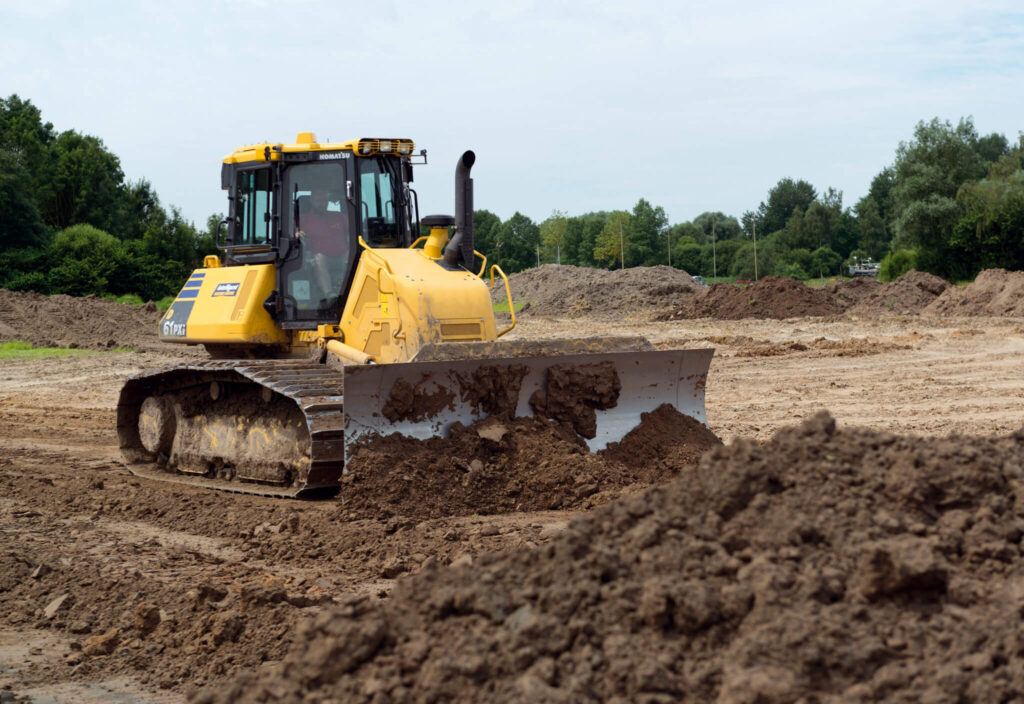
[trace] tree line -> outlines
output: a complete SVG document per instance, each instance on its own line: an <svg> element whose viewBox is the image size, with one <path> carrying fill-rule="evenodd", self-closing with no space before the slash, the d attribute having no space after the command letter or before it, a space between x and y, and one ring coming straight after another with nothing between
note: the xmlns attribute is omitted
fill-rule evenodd
<svg viewBox="0 0 1024 704"><path fill-rule="evenodd" d="M505 221L486 209L474 211L475 247L510 273L551 262L601 268L670 265L696 275L747 279L780 274L800 279L841 273L843 265L866 257L881 261L883 277L892 278L913 267L954 280L969 279L985 267L1024 268L1024 136L1012 146L1002 134L979 135L970 117L954 124L936 119L918 123L911 139L898 145L893 162L872 178L867 194L850 207L843 204L843 193L830 187L820 192L804 179L781 178L757 207L738 216L707 211L686 222L671 224L663 208L642 198L630 209L569 215L558 210L539 223L517 211ZM214 233L221 214L212 214L202 228L186 221L176 208L163 208L149 181L126 181L118 159L98 138L69 130L58 133L31 102L14 95L0 101L0 288L71 294L137 294L152 301L174 294L205 254L215 253Z"/></svg>
<svg viewBox="0 0 1024 704"><path fill-rule="evenodd" d="M641 198L631 210L600 211L571 216L557 210L539 224L517 211L504 223L490 211L477 211L474 220L478 249L510 272L549 262L609 268L666 264L706 277L725 276L747 279L768 275L789 276L800 279L841 273L845 265L870 258L881 262L883 278L893 278L914 267L953 280L966 280L985 268L1024 269L1024 136L1013 146L1000 134L979 135L970 117L955 124L937 119L917 123L912 140L899 143L893 164L885 167L872 179L868 193L851 207L844 207L842 192L830 187L821 192L805 180L786 177L773 186L758 207L737 217L718 212L704 212L689 222L670 224L663 209Z"/></svg>
<svg viewBox="0 0 1024 704"><path fill-rule="evenodd" d="M126 181L118 157L108 150L100 139L71 130L57 132L32 103L13 95L0 101L0 288L75 295L134 294L153 301L175 294L205 254L216 252L213 231L220 215L212 215L203 230L186 221L176 208L165 209L148 180Z"/></svg>

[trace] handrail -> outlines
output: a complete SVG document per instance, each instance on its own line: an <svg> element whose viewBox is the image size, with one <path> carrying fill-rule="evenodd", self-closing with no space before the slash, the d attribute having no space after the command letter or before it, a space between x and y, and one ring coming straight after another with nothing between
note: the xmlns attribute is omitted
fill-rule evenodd
<svg viewBox="0 0 1024 704"><path fill-rule="evenodd" d="M494 273L496 269L504 281L504 283L512 321L510 326L497 334L496 337L500 337L513 329L516 325L516 318L508 278L501 268L496 264L490 268L490 285L489 290L493 290L494 286Z"/></svg>
<svg viewBox="0 0 1024 704"><path fill-rule="evenodd" d="M415 240L409 247L410 249L414 249L419 243L428 239L428 236L421 236Z"/></svg>
<svg viewBox="0 0 1024 704"><path fill-rule="evenodd" d="M358 238L358 244L373 257L382 262L384 267L389 274L393 273L387 260L372 249L360 235Z"/></svg>
<svg viewBox="0 0 1024 704"><path fill-rule="evenodd" d="M480 270L477 274L478 277L482 278L484 274L487 264L487 260L486 256L479 252L474 249L474 255L479 256L483 260L482 265Z"/></svg>
<svg viewBox="0 0 1024 704"><path fill-rule="evenodd" d="M392 338L397 339L404 339L403 322L400 310L400 300L395 282L391 272L386 273L391 283L391 287L390 295L393 296L394 306L394 314L397 320L396 328L392 334ZM378 284L378 290L381 294L385 294L381 287L382 278L385 274L385 267L377 267L376 273Z"/></svg>

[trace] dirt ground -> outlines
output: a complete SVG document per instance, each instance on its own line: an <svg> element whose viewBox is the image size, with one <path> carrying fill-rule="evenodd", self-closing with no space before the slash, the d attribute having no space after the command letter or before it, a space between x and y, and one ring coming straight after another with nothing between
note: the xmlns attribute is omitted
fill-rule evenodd
<svg viewBox="0 0 1024 704"><path fill-rule="evenodd" d="M222 684L242 672L273 673L294 644L296 624L350 598L387 599L399 576L432 571L448 564L465 567L503 551L544 546L563 534L571 521L587 514L575 509L416 519L405 517L353 518L335 501L314 503L225 495L136 479L120 464L114 431L114 408L121 381L131 373L181 358L148 348L144 353L105 352L81 358L0 362L0 688L32 702L181 702L195 688ZM741 437L765 444L776 432L827 408L841 428L856 426L897 434L994 436L1010 434L1024 425L1024 318L856 316L760 320L601 321L524 315L514 335L526 338L619 334L644 334L659 348L714 347L716 351L707 386L708 426L727 444Z"/></svg>

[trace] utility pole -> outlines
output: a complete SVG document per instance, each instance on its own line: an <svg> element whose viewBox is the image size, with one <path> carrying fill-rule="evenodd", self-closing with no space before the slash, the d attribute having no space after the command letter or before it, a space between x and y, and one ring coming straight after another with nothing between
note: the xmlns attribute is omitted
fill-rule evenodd
<svg viewBox="0 0 1024 704"><path fill-rule="evenodd" d="M713 279L717 279L717 266L716 243L716 229L715 231L716 221L714 214L712 217L712 225L713 247Z"/></svg>
<svg viewBox="0 0 1024 704"><path fill-rule="evenodd" d="M540 266L539 245L539 243L536 247L537 264L538 268Z"/></svg>
<svg viewBox="0 0 1024 704"><path fill-rule="evenodd" d="M756 230L756 222L752 223L753 232L754 254L755 281L759 280L758 279L758 260L757 253Z"/></svg>
<svg viewBox="0 0 1024 704"><path fill-rule="evenodd" d="M666 231L667 242L668 258L668 264L671 268L672 264L671 255L671 228Z"/></svg>

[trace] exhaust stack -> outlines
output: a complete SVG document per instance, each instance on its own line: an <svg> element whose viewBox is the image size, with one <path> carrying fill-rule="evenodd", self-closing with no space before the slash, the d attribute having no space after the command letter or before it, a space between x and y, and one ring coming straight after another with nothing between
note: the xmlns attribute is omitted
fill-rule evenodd
<svg viewBox="0 0 1024 704"><path fill-rule="evenodd" d="M444 251L444 262L451 266L457 266L461 254L462 262L466 268L472 270L474 258L473 217L473 182L470 176L470 171L475 162L475 153L468 149L460 158L457 164L455 175L455 222L456 232Z"/></svg>

